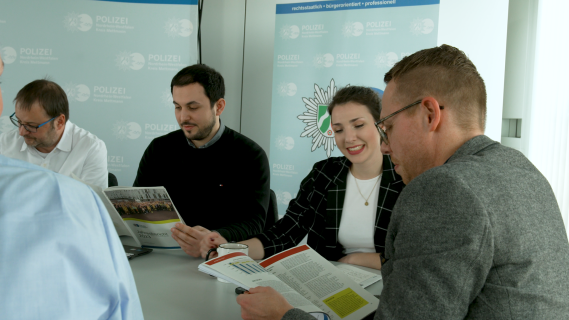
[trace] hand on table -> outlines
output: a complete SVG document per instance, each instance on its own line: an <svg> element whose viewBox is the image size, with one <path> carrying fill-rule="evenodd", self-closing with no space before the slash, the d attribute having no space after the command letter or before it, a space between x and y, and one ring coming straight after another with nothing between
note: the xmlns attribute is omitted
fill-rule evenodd
<svg viewBox="0 0 569 320"><path fill-rule="evenodd" d="M238 304L241 306L241 316L243 320L264 319L281 319L288 310L293 309L292 305L289 304L283 296L271 287L257 287L249 290L248 293L238 295L236 299Z"/></svg>
<svg viewBox="0 0 569 320"><path fill-rule="evenodd" d="M200 244L204 237L211 232L207 229L200 226L189 227L180 223L176 223L175 227L171 229L172 233L172 238L176 240L181 247L185 253L193 257L201 257Z"/></svg>
<svg viewBox="0 0 569 320"><path fill-rule="evenodd" d="M362 266L376 269L381 270L381 266L380 255L377 253L352 253L345 256L338 260L338 262Z"/></svg>
<svg viewBox="0 0 569 320"><path fill-rule="evenodd" d="M210 232L203 237L200 244L201 257L206 258L207 253L210 249L215 248L216 248L221 244L229 242L222 236L219 233L215 232ZM210 253L210 259L217 257L218 253L214 251Z"/></svg>

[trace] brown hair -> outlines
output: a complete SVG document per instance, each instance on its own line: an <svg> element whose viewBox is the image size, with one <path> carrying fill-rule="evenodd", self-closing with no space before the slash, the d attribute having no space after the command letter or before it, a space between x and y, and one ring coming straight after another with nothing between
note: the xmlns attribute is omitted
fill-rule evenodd
<svg viewBox="0 0 569 320"><path fill-rule="evenodd" d="M372 115L375 121L380 119L381 108L380 103L380 99L377 93L372 89L368 87L358 86L348 86L337 91L333 98L328 107L328 113L331 115L334 108L338 105L344 104L350 102L354 102L366 106L368 110Z"/></svg>
<svg viewBox="0 0 569 320"><path fill-rule="evenodd" d="M13 101L16 105L16 107L24 110L29 111L34 103L37 102L41 105L50 118L56 117L62 114L65 114L65 121L69 120L69 106L67 96L64 90L54 82L44 79L43 79L30 82L19 91Z"/></svg>
<svg viewBox="0 0 569 320"><path fill-rule="evenodd" d="M397 81L397 96L405 98L408 103L426 96L434 96L447 109L455 113L458 125L466 129L470 129L476 126L484 131L486 119L486 91L484 82L471 60L460 49L444 44L440 46L422 50L404 58L393 66L385 75L384 80L386 84L393 80Z"/></svg>
<svg viewBox="0 0 569 320"><path fill-rule="evenodd" d="M196 64L184 68L177 73L171 81L171 92L173 92L173 87L176 86L182 87L194 83L198 83L203 87L205 94L210 101L211 106L212 108L219 99L224 98L225 92L224 80L221 74L214 69L204 64Z"/></svg>

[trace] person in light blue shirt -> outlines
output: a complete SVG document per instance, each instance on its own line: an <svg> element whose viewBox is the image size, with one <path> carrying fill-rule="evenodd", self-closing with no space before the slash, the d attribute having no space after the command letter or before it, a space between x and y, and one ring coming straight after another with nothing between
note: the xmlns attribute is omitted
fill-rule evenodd
<svg viewBox="0 0 569 320"><path fill-rule="evenodd" d="M0 313L8 319L143 319L139 298L131 270L123 248L104 205L89 187L72 179L25 162L0 156Z"/></svg>
<svg viewBox="0 0 569 320"><path fill-rule="evenodd" d="M123 248L104 205L89 187L70 178L22 161L0 156L0 319L143 319L139 298L131 270ZM0 56L0 76L5 66ZM0 116L3 105L0 90Z"/></svg>

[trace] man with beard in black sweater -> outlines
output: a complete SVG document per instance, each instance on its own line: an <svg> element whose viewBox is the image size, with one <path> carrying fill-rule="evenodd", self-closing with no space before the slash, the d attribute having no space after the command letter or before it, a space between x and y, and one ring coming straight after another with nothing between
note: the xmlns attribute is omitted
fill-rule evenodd
<svg viewBox="0 0 569 320"><path fill-rule="evenodd" d="M264 227L269 203L269 168L268 159L263 149L255 142L221 123L220 118L226 103L224 99L225 90L223 77L215 70L203 64L196 64L183 69L172 79L171 86L176 119L181 129L154 139L143 154L134 183L134 187L165 186L175 206L186 224L178 223L172 230L172 236L186 253L194 257L200 257L200 241L211 232L217 232L229 241L241 241L261 232Z"/></svg>

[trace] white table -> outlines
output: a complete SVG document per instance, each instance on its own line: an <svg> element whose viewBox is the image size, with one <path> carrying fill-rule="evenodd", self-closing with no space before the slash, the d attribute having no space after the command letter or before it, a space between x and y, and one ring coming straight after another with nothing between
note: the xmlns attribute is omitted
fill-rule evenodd
<svg viewBox="0 0 569 320"><path fill-rule="evenodd" d="M145 319L150 320L171 320L182 319L186 320L199 319L241 319L239 306L235 300L235 291L236 285L229 283L222 283L210 276L198 271L198 266L203 260L188 256L181 250L164 250L157 249L146 255L132 259L130 263L137 287ZM379 295L383 287L382 280L366 288L366 289L375 295ZM381 273L378 270L360 267L365 270L376 273ZM128 238L123 240L123 244L131 244Z"/></svg>

